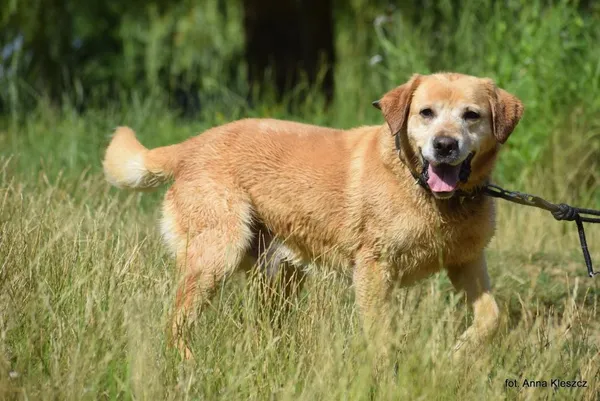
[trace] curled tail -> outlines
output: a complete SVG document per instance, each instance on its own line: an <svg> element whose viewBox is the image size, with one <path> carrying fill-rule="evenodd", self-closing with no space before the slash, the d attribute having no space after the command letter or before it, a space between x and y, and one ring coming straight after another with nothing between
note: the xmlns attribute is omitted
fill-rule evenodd
<svg viewBox="0 0 600 401"><path fill-rule="evenodd" d="M136 139L134 131L127 127L118 127L106 151L103 166L106 178L111 184L119 188L143 190L156 187L172 178L174 174L179 161L178 145L161 147L150 150L145 147Z"/></svg>

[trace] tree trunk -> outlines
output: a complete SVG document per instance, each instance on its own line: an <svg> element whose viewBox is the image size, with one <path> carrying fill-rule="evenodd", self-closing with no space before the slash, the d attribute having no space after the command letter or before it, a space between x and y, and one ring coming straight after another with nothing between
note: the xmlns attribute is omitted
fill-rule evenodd
<svg viewBox="0 0 600 401"><path fill-rule="evenodd" d="M248 65L249 80L251 84L273 82L279 96L300 82L304 72L310 84L320 83L322 90L328 101L332 99L334 86L333 67L335 60L333 28L333 13L332 0L244 0L244 26L246 39L245 48L245 58ZM317 82L320 71L325 73L321 82ZM269 78L265 74L268 70L272 71Z"/></svg>

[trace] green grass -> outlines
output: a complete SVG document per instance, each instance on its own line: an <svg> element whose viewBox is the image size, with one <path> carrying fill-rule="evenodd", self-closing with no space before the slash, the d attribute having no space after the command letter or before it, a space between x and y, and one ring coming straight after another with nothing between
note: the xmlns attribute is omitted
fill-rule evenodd
<svg viewBox="0 0 600 401"><path fill-rule="evenodd" d="M84 172L77 178L52 180L42 173L34 179L9 174L13 161L4 160L1 172L0 215L0 399L370 399L486 399L521 398L593 399L600 388L599 371L600 287L597 280L586 279L574 230L536 211L501 205L499 234L490 248L490 271L505 320L498 336L487 349L461 363L453 364L447 352L470 319L460 296L455 295L444 274L397 293L398 332L389 340L397 346L398 374L394 377L391 365L378 377L370 369L374 362L366 347L348 281L339 276L312 276L279 328L271 326L252 277L234 276L222 289L194 327L191 337L197 360L182 364L177 353L167 347L168 317L174 294L174 263L165 253L156 230L157 211L141 206L141 194L116 195L97 172ZM528 389L519 393L504 388L505 379L551 379L587 379L590 388L577 390ZM599 244L598 230L590 230L590 244ZM598 247L593 254L599 260Z"/></svg>
<svg viewBox="0 0 600 401"><path fill-rule="evenodd" d="M557 2L546 8L539 2L508 1L505 8L478 0L451 11L445 1L435 3L442 22L427 17L415 28L401 12L392 13L387 23L374 27L372 21L380 13L364 0L352 1L353 13L340 20L337 35L338 55L336 101L326 109L317 93L300 87L307 100L291 93L281 105L267 99L250 106L243 91L227 86L211 75L211 95L202 98L203 112L193 120L181 118L168 109L169 100L160 95L125 92L115 106L78 113L68 103L75 94L65 93L66 103L59 109L40 100L32 111L17 110L0 119L0 399L193 399L362 400L597 399L600 393L600 281L587 279L574 224L557 222L546 212L499 202L498 232L488 250L490 275L504 319L499 334L487 348L456 365L448 357L448 350L473 318L443 273L397 293L397 331L390 342L396 346L397 374L393 374L392 361L384 361L381 375L373 375L374 358L368 352L347 278L315 274L278 328L271 325L254 278L238 275L227 282L191 331L196 361L182 364L176 352L167 347L168 322L174 296L175 266L162 244L156 227L162 190L149 194L128 194L111 189L101 175L100 160L113 128L124 123L136 129L143 143L151 147L176 142L215 125L246 116L279 117L344 128L383 121L370 102L414 72L453 70L494 78L525 101L525 116L503 150L496 177L505 186L582 206L600 208L600 46L600 26L569 2ZM505 379L583 379L589 381L586 390L506 389ZM600 270L600 227L588 225L588 240L596 266ZM379 53L383 62L370 67L367 60ZM443 35L427 35L435 28ZM239 32L234 25L225 32Z"/></svg>

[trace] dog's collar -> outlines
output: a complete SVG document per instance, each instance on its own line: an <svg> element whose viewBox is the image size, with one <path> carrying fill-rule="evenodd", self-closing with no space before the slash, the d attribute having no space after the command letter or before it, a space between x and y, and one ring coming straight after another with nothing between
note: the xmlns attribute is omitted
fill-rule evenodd
<svg viewBox="0 0 600 401"><path fill-rule="evenodd" d="M431 190L427 182L429 178L428 175L429 161L423 158L423 167L420 175L404 162L401 156L401 151L400 134L396 133L394 136L395 140L395 145L398 156L401 162L405 164L415 180L415 183L421 186L427 191L431 193ZM459 174L459 181L463 183L467 182L471 173L471 162L475 153L471 152L463 162ZM453 194L452 198L474 198L483 191L483 187L477 187L473 190L468 192L462 190L458 190Z"/></svg>

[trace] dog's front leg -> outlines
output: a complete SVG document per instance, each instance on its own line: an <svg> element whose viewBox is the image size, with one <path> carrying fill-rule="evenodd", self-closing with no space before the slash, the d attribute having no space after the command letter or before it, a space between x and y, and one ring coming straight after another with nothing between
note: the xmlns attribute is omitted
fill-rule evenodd
<svg viewBox="0 0 600 401"><path fill-rule="evenodd" d="M491 294L490 289L490 283L484 255L482 253L478 258L468 263L452 266L448 268L448 275L452 283L456 289L465 291L468 303L472 306L474 313L474 319L472 324L460 337L454 349L456 351L464 352L466 347L467 349L481 344L495 334L499 324L499 310L495 300Z"/></svg>
<svg viewBox="0 0 600 401"><path fill-rule="evenodd" d="M360 312L363 324L365 334L370 345L375 347L379 353L386 354L387 343L389 340L391 316L389 304L392 286L392 282L387 264L383 263L372 258L363 258L358 260L353 273L353 283L355 291L356 302Z"/></svg>

